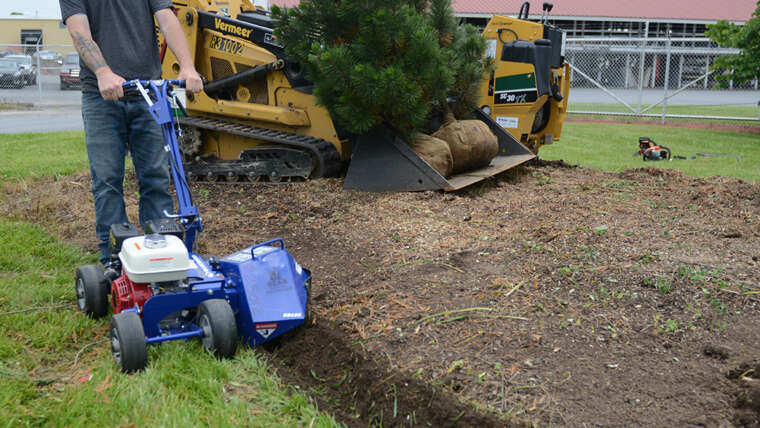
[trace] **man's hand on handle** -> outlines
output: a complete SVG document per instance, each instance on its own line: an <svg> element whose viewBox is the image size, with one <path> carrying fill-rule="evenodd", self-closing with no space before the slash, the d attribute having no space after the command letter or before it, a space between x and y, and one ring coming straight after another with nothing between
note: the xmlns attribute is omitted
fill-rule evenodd
<svg viewBox="0 0 760 428"><path fill-rule="evenodd" d="M98 82L98 86L101 96L106 100L117 100L123 97L124 95L122 84L125 82L125 79L118 75L112 72L110 68L106 66L100 68L95 72Z"/></svg>
<svg viewBox="0 0 760 428"><path fill-rule="evenodd" d="M201 92L203 88L203 84L200 76L197 71L193 68L182 68L179 73L177 79L185 81L185 88L187 92L192 93L197 93Z"/></svg>
<svg viewBox="0 0 760 428"><path fill-rule="evenodd" d="M190 93L197 93L201 91L203 87L202 81L194 66L193 55L190 51L185 35L176 16L171 9L167 8L156 12L155 16L166 42L168 46L174 54L180 67L180 70L177 79L185 81L186 91Z"/></svg>

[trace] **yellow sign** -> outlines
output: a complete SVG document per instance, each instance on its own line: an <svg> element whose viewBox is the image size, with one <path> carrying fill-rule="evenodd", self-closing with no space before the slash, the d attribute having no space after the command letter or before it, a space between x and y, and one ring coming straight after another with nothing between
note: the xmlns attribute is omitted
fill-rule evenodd
<svg viewBox="0 0 760 428"><path fill-rule="evenodd" d="M221 37L215 36L211 36L209 44L209 48L232 54L236 54L240 53L243 49L243 44L239 42Z"/></svg>
<svg viewBox="0 0 760 428"><path fill-rule="evenodd" d="M236 25L225 22L220 18L215 18L214 23L216 29L223 32L240 36L246 38L248 38L253 30L240 27Z"/></svg>

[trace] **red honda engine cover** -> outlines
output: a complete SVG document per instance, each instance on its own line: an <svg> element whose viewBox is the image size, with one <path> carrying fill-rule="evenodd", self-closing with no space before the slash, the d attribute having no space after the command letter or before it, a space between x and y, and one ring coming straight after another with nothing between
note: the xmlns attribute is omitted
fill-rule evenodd
<svg viewBox="0 0 760 428"><path fill-rule="evenodd" d="M117 314L126 309L132 308L137 304L141 311L144 304L154 294L148 284L140 283L134 283L128 278L126 274L120 275L120 277L113 281L111 293L113 310L113 314Z"/></svg>

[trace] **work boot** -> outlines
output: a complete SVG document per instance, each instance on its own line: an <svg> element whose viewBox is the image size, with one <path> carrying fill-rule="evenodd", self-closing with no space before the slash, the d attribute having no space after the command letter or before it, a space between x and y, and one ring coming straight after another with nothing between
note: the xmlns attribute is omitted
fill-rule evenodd
<svg viewBox="0 0 760 428"><path fill-rule="evenodd" d="M109 261L104 266L104 274L105 278L111 282L121 275L119 271L117 263L113 261Z"/></svg>

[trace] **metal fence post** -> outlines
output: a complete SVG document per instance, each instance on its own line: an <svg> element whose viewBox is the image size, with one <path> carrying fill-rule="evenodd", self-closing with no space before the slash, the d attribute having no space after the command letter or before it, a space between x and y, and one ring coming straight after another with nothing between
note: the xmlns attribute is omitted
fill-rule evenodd
<svg viewBox="0 0 760 428"><path fill-rule="evenodd" d="M41 72L40 49L40 40L38 40L36 46L37 69L36 72L36 82L38 89L39 104L41 107L43 98L42 95L42 86Z"/></svg>
<svg viewBox="0 0 760 428"><path fill-rule="evenodd" d="M637 113L640 114L642 110L643 94L644 67L646 56L645 50L647 43L646 38L648 38L649 22L648 20L645 24L644 38L641 42L641 50L639 62L639 84L638 105L638 109Z"/></svg>
<svg viewBox="0 0 760 428"><path fill-rule="evenodd" d="M666 43L666 62L664 82L664 92L663 107L661 121L662 124L665 124L665 119L667 112L668 89L669 83L669 79L671 59L671 40L669 36Z"/></svg>

